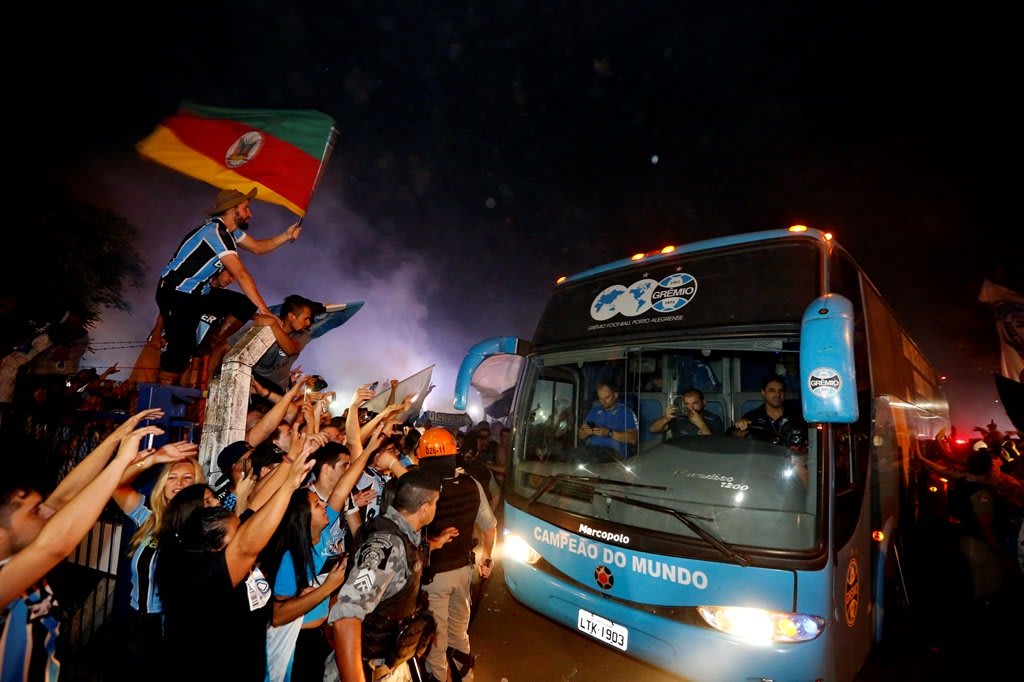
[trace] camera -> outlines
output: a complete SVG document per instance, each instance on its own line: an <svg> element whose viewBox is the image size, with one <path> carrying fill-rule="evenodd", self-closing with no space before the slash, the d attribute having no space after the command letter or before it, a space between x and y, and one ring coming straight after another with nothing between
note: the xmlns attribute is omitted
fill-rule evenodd
<svg viewBox="0 0 1024 682"><path fill-rule="evenodd" d="M678 410L677 414L677 418L688 418L690 415L690 410L683 402L682 397L676 397L672 403Z"/></svg>
<svg viewBox="0 0 1024 682"><path fill-rule="evenodd" d="M306 391L309 392L323 392L327 388L328 384L326 380L321 375L313 375L311 378L311 383L307 384Z"/></svg>

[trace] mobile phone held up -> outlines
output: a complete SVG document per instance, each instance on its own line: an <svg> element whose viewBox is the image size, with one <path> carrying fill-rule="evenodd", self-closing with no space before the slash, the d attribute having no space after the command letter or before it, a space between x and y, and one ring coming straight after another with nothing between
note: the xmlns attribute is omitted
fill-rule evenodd
<svg viewBox="0 0 1024 682"><path fill-rule="evenodd" d="M369 387L369 390L374 391L376 391L377 388L379 383L378 381L374 381Z"/></svg>
<svg viewBox="0 0 1024 682"><path fill-rule="evenodd" d="M326 558L320 572L323 573L329 573L334 567L336 565L348 557L348 552L342 552L342 553L330 556Z"/></svg>

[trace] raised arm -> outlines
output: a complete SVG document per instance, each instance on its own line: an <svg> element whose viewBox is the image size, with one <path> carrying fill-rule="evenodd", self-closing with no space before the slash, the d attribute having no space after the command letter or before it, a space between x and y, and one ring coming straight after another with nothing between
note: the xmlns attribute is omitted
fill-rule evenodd
<svg viewBox="0 0 1024 682"><path fill-rule="evenodd" d="M377 415L370 420L358 430L362 442L366 440L382 422L392 415L408 408L412 400L412 395L405 397L402 403L394 404L389 404Z"/></svg>
<svg viewBox="0 0 1024 682"><path fill-rule="evenodd" d="M45 523L39 534L28 546L14 554L0 572L0 604L7 604L46 574L73 551L92 527L110 498L125 469L135 460L142 437L164 433L158 427L148 426L136 430L122 438L115 458Z"/></svg>
<svg viewBox="0 0 1024 682"><path fill-rule="evenodd" d="M654 421L651 425L649 429L651 433L660 433L665 431L672 419L677 416L678 408L676 405L670 403L666 408L663 415Z"/></svg>
<svg viewBox="0 0 1024 682"><path fill-rule="evenodd" d="M284 419L292 402L313 378L307 375L291 386L282 398L246 432L246 441L255 446L262 442L274 432Z"/></svg>
<svg viewBox="0 0 1024 682"><path fill-rule="evenodd" d="M366 384L357 388L352 397L346 417L346 434L358 434L357 438L346 438L346 444L353 459L357 458L363 451L363 444L365 440L359 420L358 411L359 406L365 401L373 398L374 392L369 388L371 384ZM367 438L372 431L372 428L367 431Z"/></svg>
<svg viewBox="0 0 1024 682"><path fill-rule="evenodd" d="M308 458L308 450L304 447L298 457L288 465L288 475L285 483L278 488L268 502L258 509L250 518L240 525L237 531L225 550L226 558L232 585L237 586L248 575L256 561L259 552L264 548L283 517L288 505L292 492L298 489L314 464ZM297 438L305 439L300 433Z"/></svg>
<svg viewBox="0 0 1024 682"><path fill-rule="evenodd" d="M238 242L238 246L254 254L261 255L272 252L284 244L293 242L298 238L301 233L302 229L300 222L295 222L288 227L282 232L272 237L263 239L258 239L246 234L246 238Z"/></svg>
<svg viewBox="0 0 1024 682"><path fill-rule="evenodd" d="M134 510L142 496L132 485L141 473L154 466L166 464L183 460L189 457L198 457L199 445L183 439L175 443L168 443L155 451L139 452L134 460L123 473L120 481L112 496L116 504L127 514Z"/></svg>
<svg viewBox="0 0 1024 682"><path fill-rule="evenodd" d="M136 413L122 423L109 435L61 481L46 500L45 505L55 511L61 509L106 467L119 444L125 436L133 432L141 421L148 419L160 419L164 413L160 408L151 408Z"/></svg>
<svg viewBox="0 0 1024 682"><path fill-rule="evenodd" d="M339 512L344 508L346 500L362 475L372 452L376 449L371 441L371 447L364 448L360 447L358 456L349 451L353 458L351 464L336 484L327 501L328 506ZM379 438L376 443L379 445Z"/></svg>
<svg viewBox="0 0 1024 682"><path fill-rule="evenodd" d="M256 510L265 504L288 479L290 464L298 459L307 457L326 442L326 436L310 436L303 434L298 426L292 425L290 450L284 457L282 464L277 466L265 480L257 481L254 489L249 497L248 508Z"/></svg>

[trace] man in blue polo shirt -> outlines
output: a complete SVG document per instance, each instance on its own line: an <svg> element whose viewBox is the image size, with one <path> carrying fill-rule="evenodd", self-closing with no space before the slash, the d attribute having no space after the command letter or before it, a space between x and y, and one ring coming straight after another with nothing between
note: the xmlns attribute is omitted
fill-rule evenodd
<svg viewBox="0 0 1024 682"><path fill-rule="evenodd" d="M624 405L618 402L618 392L608 384L600 383L597 389L597 396L599 403L591 408L579 429L579 437L586 440L587 446L612 448L621 460L636 453L633 448L638 440L637 419L635 414Z"/></svg>

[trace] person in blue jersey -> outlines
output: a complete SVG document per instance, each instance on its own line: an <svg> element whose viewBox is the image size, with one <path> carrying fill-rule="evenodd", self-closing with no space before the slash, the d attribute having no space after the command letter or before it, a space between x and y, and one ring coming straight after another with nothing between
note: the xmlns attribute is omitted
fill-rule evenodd
<svg viewBox="0 0 1024 682"><path fill-rule="evenodd" d="M160 418L162 411L153 408L133 415L107 437L46 496L26 480L18 480L16 475L6 476L0 487L0 680L26 682L57 681L60 669L57 653L60 620L58 603L46 579L49 572L75 549L92 528L126 470L137 461L140 441L145 436L162 434L163 430L154 426L136 428L143 418ZM3 442L3 451L28 445Z"/></svg>
<svg viewBox="0 0 1024 682"><path fill-rule="evenodd" d="M284 517L259 559L259 565L273 587L273 614L267 636L267 681L278 681L322 679L325 659L332 650L324 632L330 597L342 584L346 576L347 556L333 547L335 540L328 528L338 523L370 451L358 446L355 466L338 467L325 463L337 460L342 452L349 456L346 447L336 442L327 442L313 453L314 463L311 473L316 479L294 493Z"/></svg>
<svg viewBox="0 0 1024 682"><path fill-rule="evenodd" d="M250 203L258 191L254 188L244 195L237 190L223 190L217 194L209 219L186 235L161 273L155 298L162 318L166 345L160 359L159 383L169 385L178 384L193 355L209 353L209 371L214 374L229 346L229 338L256 314L266 316L267 323L280 324L280 320L271 313L253 278L239 257L238 247L259 255L268 253L287 243L294 242L302 232L298 221L271 238L259 239L246 235L252 215ZM228 270L242 292L212 286L213 279L224 270ZM196 330L204 316L217 319L218 323L205 334L201 347L196 344Z"/></svg>
<svg viewBox="0 0 1024 682"><path fill-rule="evenodd" d="M618 458L622 459L630 456L638 440L638 429L636 415L622 403L618 402L618 392L610 384L600 383L597 389L598 404L593 406L588 412L579 430L579 437L586 440L587 447L596 448L609 448L614 451Z"/></svg>
<svg viewBox="0 0 1024 682"><path fill-rule="evenodd" d="M136 531L130 541L130 574L131 586L128 608L125 613L125 631L132 634L122 652L123 669L129 676L137 673L138 667L157 655L162 637L162 607L154 578L158 553L156 535L163 522L164 512L169 502L184 489L192 484L206 482L203 470L197 459L198 445L185 441L168 444L140 459L123 478L113 495L114 501L135 525ZM134 483L143 472L154 467L161 467L147 504L145 496L135 488ZM212 489L208 488L211 498L216 502Z"/></svg>

